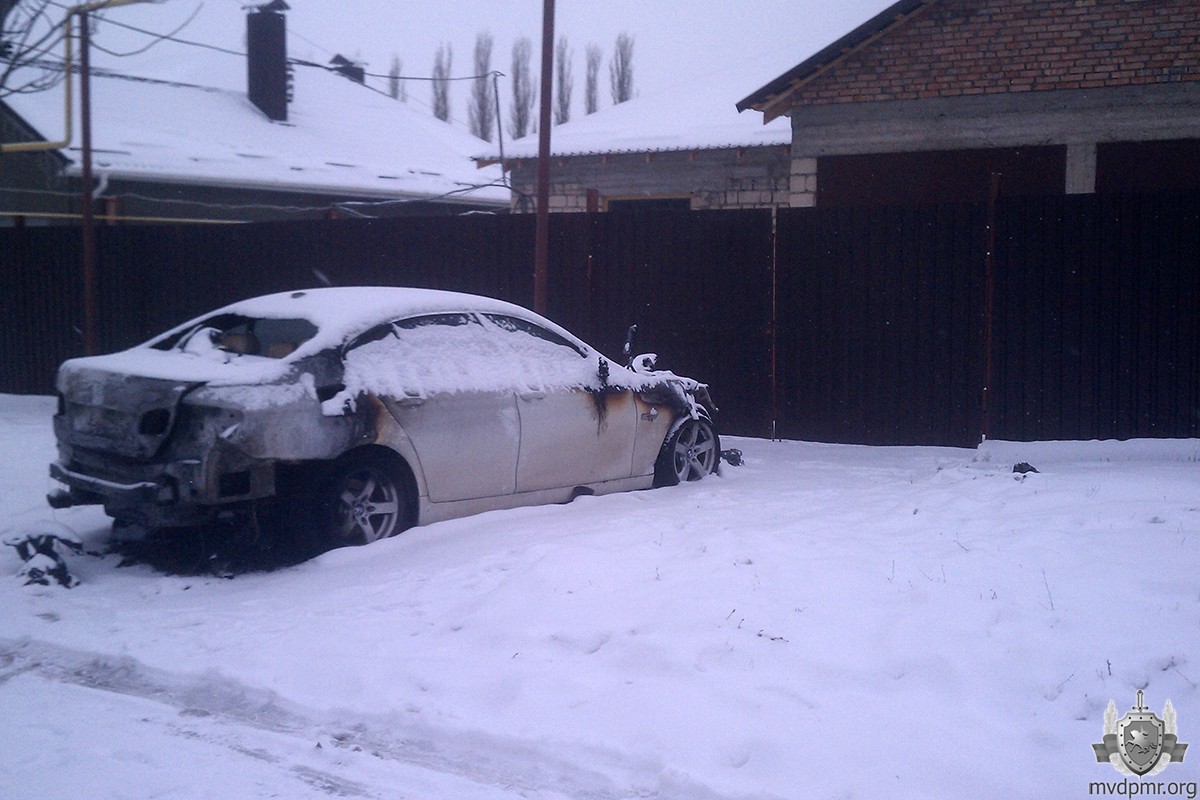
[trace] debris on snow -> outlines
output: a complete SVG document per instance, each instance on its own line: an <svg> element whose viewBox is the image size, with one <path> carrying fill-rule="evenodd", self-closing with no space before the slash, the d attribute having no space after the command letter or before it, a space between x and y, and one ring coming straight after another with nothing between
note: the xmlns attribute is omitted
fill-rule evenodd
<svg viewBox="0 0 1200 800"><path fill-rule="evenodd" d="M79 553L83 552L83 542L75 532L61 524L46 522L43 528L20 530L4 535L3 544L14 547L24 563L16 575L25 578L25 585L34 584L48 586L52 580L59 585L69 588L79 585L79 579L71 574L63 557L63 550Z"/></svg>

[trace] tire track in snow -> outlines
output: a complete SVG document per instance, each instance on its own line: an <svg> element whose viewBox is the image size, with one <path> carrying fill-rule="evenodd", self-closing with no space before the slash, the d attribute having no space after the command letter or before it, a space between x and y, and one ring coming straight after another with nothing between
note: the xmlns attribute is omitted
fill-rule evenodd
<svg viewBox="0 0 1200 800"><path fill-rule="evenodd" d="M182 721L168 726L172 734L204 740L242 755L275 764L311 786L337 797L387 797L394 788L372 788L327 771L300 764L285 765L289 757L241 743L235 730L227 736L200 732L186 720L195 719L288 736L303 742L318 742L375 758L461 778L497 791L499 796L560 796L577 800L625 800L632 797L653 800L781 800L777 796L753 793L723 794L670 769L651 758L581 746L576 753L588 762L586 766L532 744L483 732L440 731L402 716L344 714L324 719L278 697L274 692L250 687L216 673L185 676L150 667L130 657L75 650L37 640L0 638L0 688L17 676L31 673L46 680L153 701L176 710Z"/></svg>

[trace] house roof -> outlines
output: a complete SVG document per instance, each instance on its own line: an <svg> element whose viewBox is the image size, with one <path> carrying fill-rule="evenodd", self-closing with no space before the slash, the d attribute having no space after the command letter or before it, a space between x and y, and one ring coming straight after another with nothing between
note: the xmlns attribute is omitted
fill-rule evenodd
<svg viewBox="0 0 1200 800"><path fill-rule="evenodd" d="M731 100L744 88L771 71L759 58L736 66L695 77L671 89L636 98L554 127L551 138L551 151L553 156L658 152L782 145L790 144L790 126L783 120L765 125L755 117L741 115ZM505 160L535 158L538 153L538 136L532 134L518 140L505 143ZM492 145L476 154L482 160L495 161L500 155L497 145Z"/></svg>
<svg viewBox="0 0 1200 800"><path fill-rule="evenodd" d="M867 45L894 26L919 13L938 0L899 0L872 18L739 101L736 105L738 112L753 108L764 112L764 122L769 122L782 114L786 110L784 101L794 91L808 81L814 78L845 56Z"/></svg>
<svg viewBox="0 0 1200 800"><path fill-rule="evenodd" d="M245 16L238 4L209 4L198 11L209 16L209 29L228 30L230 41L210 42L220 48L187 46L168 40L142 54L111 59L98 52L92 81L93 161L96 173L110 178L402 201L423 200L504 206L510 201L498 167L480 168L470 159L481 143L465 131L328 70L300 65L293 66L293 97L286 122L272 122L246 97L246 58L238 53L245 32ZM3 101L35 131L50 140L64 134L62 86L36 93L11 95ZM132 34L101 22L97 39L111 50L137 47ZM75 103L72 145L59 151L68 161L66 174L79 175L79 107ZM121 20L138 24L137 6L127 6ZM142 25L166 30L169 22L160 20ZM117 44L103 34L116 31Z"/></svg>

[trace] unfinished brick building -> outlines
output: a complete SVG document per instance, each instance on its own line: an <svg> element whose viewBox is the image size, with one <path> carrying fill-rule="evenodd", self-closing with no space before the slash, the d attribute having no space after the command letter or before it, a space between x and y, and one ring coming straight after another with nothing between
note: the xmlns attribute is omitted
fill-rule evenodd
<svg viewBox="0 0 1200 800"><path fill-rule="evenodd" d="M903 0L742 100L737 108L762 111L765 122L786 114L792 122L791 206L834 206L978 200L987 197L995 174L1001 195L1112 193L1200 189L1200 4L1194 0Z"/></svg>

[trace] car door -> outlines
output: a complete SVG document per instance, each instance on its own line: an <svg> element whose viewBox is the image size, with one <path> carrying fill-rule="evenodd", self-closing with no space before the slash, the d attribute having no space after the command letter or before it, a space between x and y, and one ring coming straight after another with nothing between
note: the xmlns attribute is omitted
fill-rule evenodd
<svg viewBox="0 0 1200 800"><path fill-rule="evenodd" d="M409 437L417 456L431 502L444 502L512 494L514 490L521 428L515 396L495 341L485 334L478 318L466 313L442 313L399 320L378 342L361 348L370 357L383 404Z"/></svg>
<svg viewBox="0 0 1200 800"><path fill-rule="evenodd" d="M502 314L485 314L483 319L491 325L504 345L514 353L514 362L519 365L519 384L516 390L516 403L520 419L521 438L517 465L516 491L523 492L576 486L629 477L631 473L637 415L632 392L602 388L599 373L599 357L554 332L527 320Z"/></svg>

